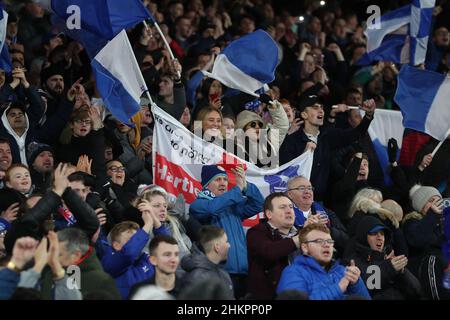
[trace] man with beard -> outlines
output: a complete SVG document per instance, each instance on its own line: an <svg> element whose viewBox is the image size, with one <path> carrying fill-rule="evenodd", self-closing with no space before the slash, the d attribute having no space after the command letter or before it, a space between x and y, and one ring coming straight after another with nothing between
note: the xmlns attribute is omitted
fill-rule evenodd
<svg viewBox="0 0 450 320"><path fill-rule="evenodd" d="M30 171L33 182L37 191L45 193L47 189L51 186L52 174L54 168L54 164L53 149L49 145L35 142L28 145L28 162L30 166Z"/></svg>
<svg viewBox="0 0 450 320"><path fill-rule="evenodd" d="M0 188L1 190L4 186L3 178L7 169L11 166L12 162L12 157L11 152L10 145L8 140L0 137Z"/></svg>
<svg viewBox="0 0 450 320"><path fill-rule="evenodd" d="M65 98L65 91L64 76L65 72L63 64L57 63L59 64L50 65L49 67L42 69L41 76L41 86L45 91L47 99L47 106L45 111L45 115L48 119L51 115L55 114L60 105Z"/></svg>

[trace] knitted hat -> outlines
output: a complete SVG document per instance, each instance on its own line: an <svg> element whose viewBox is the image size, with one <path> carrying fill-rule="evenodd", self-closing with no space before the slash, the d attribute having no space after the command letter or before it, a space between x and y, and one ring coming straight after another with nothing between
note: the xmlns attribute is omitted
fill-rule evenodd
<svg viewBox="0 0 450 320"><path fill-rule="evenodd" d="M206 188L208 184L216 178L220 176L228 177L226 171L222 168L216 165L206 165L202 167L201 178L201 183L204 189L205 188Z"/></svg>
<svg viewBox="0 0 450 320"><path fill-rule="evenodd" d="M434 196L437 196L442 197L440 193L436 188L428 186L426 186L414 185L410 190L409 194L410 196L413 209L418 212L421 212L426 203Z"/></svg>
<svg viewBox="0 0 450 320"><path fill-rule="evenodd" d="M32 165L39 154L45 151L48 151L54 154L52 147L43 143L33 142L28 145L28 163L30 166Z"/></svg>
<svg viewBox="0 0 450 320"><path fill-rule="evenodd" d="M46 68L43 68L41 72L41 83L44 84L45 84L47 80L51 77L55 75L59 75L63 77L64 77L65 73L64 64L60 63L56 63L58 64L53 64Z"/></svg>
<svg viewBox="0 0 450 320"><path fill-rule="evenodd" d="M245 126L249 123L253 121L257 121L263 123L263 127L265 126L265 122L263 120L259 115L254 112L248 110L244 110L238 114L236 121L236 129L244 129Z"/></svg>

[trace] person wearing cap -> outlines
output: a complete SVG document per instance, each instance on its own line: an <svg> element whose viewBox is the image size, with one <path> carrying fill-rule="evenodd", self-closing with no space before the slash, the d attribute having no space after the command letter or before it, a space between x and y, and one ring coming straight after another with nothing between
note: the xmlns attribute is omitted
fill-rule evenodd
<svg viewBox="0 0 450 320"><path fill-rule="evenodd" d="M409 248L410 269L421 282L426 297L433 300L450 299L450 292L442 286L442 280L447 263L442 251L442 246L444 238L442 228L443 209L444 209L442 197L439 191L435 187L415 185L411 188L410 193L411 204L414 211L411 212L404 217L402 226Z"/></svg>
<svg viewBox="0 0 450 320"><path fill-rule="evenodd" d="M238 167L232 171L236 176L236 186L228 190L228 175L224 169L216 165L203 165L201 175L201 182L203 189L198 195L197 199L190 205L189 211L201 224L209 224L218 226L224 229L231 245L225 269L229 272L232 279L236 298L244 296L246 290L245 285L245 279L248 272L247 250L245 233L242 224L242 220L249 218L261 212L263 208L264 199L261 193L254 184L247 182L245 172L242 167Z"/></svg>
<svg viewBox="0 0 450 320"><path fill-rule="evenodd" d="M28 162L30 165L30 172L32 180L35 186L35 191L45 192L51 185L52 175L54 168L54 158L53 156L54 152L52 147L46 144L35 142L33 142L28 145Z"/></svg>
<svg viewBox="0 0 450 320"><path fill-rule="evenodd" d="M351 144L367 131L370 124L373 118L376 106L375 101L369 100L363 103L361 107L366 113L360 124L355 128L346 130L334 128L323 128L325 114L323 107L316 95L307 96L300 102L299 107L304 124L302 129L286 137L280 148L280 165L284 164L294 159L309 149L314 152L314 156L310 179L316 190L316 200L323 202L328 184L333 151L337 149Z"/></svg>
<svg viewBox="0 0 450 320"><path fill-rule="evenodd" d="M361 271L361 276L365 283L371 296L375 300L394 300L417 299L421 298L421 288L419 280L406 268L408 264L408 258L404 255L397 255L387 244L392 235L388 227L382 223L382 221L375 217L368 215L361 219L357 227L357 234L348 245L344 259L348 260L354 259L356 265Z"/></svg>
<svg viewBox="0 0 450 320"><path fill-rule="evenodd" d="M64 99L65 89L65 83L64 79L65 71L63 62L57 64L53 64L41 70L41 87L46 93L48 97L47 102L47 108L46 112L45 112L47 116L51 115L55 113L60 103Z"/></svg>
<svg viewBox="0 0 450 320"><path fill-rule="evenodd" d="M240 112L237 117L236 124L236 130L241 129L245 136L237 139L238 146L245 150L245 157L240 156L241 158L246 159L260 167L266 167L273 168L279 165L278 156L279 158L279 150L286 136L289 129L289 120L280 102L273 100L273 102L269 103L267 108L273 121L272 125L268 129L262 118L254 112L247 110Z"/></svg>

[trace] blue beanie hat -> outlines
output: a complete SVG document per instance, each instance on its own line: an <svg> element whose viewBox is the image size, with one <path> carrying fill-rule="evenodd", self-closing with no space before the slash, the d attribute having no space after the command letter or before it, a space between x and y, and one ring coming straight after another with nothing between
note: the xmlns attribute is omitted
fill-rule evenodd
<svg viewBox="0 0 450 320"><path fill-rule="evenodd" d="M219 176L224 176L228 177L226 171L222 168L216 165L206 165L202 167L201 178L201 183L203 188L204 188L212 181Z"/></svg>

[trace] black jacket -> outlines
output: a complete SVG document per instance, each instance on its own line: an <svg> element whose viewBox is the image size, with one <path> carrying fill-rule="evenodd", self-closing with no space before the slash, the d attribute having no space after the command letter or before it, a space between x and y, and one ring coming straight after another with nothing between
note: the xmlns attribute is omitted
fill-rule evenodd
<svg viewBox="0 0 450 320"><path fill-rule="evenodd" d="M337 149L348 145L355 141L366 132L372 120L365 116L359 125L355 128L345 130L333 128L322 128L318 138L318 143L314 153L314 157L310 180L315 189L315 196L316 200L320 201L324 199L327 187L331 164L331 159L333 151ZM306 135L302 129L286 137L280 148L280 165L284 164L297 157L303 153L307 144L310 140Z"/></svg>
<svg viewBox="0 0 450 320"><path fill-rule="evenodd" d="M345 260L353 259L356 265L361 271L361 276L365 283L373 299L382 300L394 300L417 299L421 298L421 287L418 279L406 268L401 272L397 272L394 268L390 260L386 260L384 255L390 252L379 252L371 249L367 241L367 235L370 229L378 225L383 224L380 220L372 216L365 216L358 225L356 236L353 238L346 251ZM377 272L372 270L371 266L375 266L379 267L379 287L372 287L376 282ZM385 231L386 244L391 236L390 231Z"/></svg>
<svg viewBox="0 0 450 320"><path fill-rule="evenodd" d="M83 230L90 240L99 228L99 221L97 216L92 208L80 199L77 193L69 187L63 194L62 198L52 191L48 191L41 200L38 201L34 207L25 212L23 216L13 222L5 237L5 243L6 251L11 254L16 239L23 237L29 236L40 240L48 231L50 227L58 227L52 218L58 218L57 209L61 204L61 198L76 218L77 222L74 226L78 227ZM51 226L45 223L52 220Z"/></svg>
<svg viewBox="0 0 450 320"><path fill-rule="evenodd" d="M103 129L95 131L93 129L86 137L76 137L72 136L69 144L59 146L57 152L57 159L61 162L68 162L77 165L78 159L81 155L87 155L92 161L92 174L99 179L102 179L105 175L105 141Z"/></svg>

